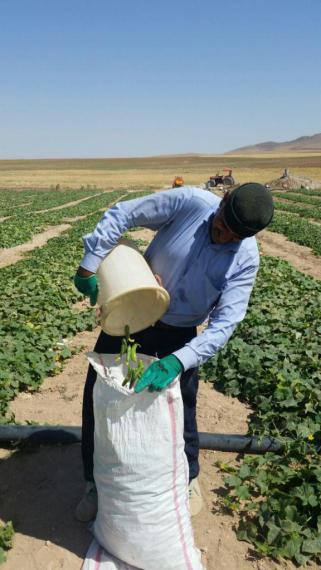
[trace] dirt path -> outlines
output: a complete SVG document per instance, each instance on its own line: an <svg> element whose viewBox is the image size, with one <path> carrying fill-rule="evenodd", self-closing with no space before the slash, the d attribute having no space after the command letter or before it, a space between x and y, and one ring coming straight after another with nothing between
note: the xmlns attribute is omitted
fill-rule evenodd
<svg viewBox="0 0 321 570"><path fill-rule="evenodd" d="M60 235L69 228L71 227L70 224L63 224L56 226L52 226L43 232L35 235L30 241L20 245L5 249L0 250L0 268L6 266L11 265L23 258L23 254L32 250L38 247L45 245L50 238L56 237Z"/></svg>
<svg viewBox="0 0 321 570"><path fill-rule="evenodd" d="M258 239L263 255L267 255L277 257L285 260L291 263L295 268L304 273L317 279L321 279L321 258L314 255L310 248L289 241L284 235L265 230L258 234Z"/></svg>

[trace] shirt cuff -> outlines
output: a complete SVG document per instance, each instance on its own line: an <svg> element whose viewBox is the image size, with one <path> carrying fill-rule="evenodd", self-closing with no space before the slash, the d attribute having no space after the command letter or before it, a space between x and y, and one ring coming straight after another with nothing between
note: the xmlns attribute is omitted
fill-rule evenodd
<svg viewBox="0 0 321 570"><path fill-rule="evenodd" d="M187 346L184 347L172 353L173 355L177 357L182 364L184 368L184 371L187 371L189 369L194 368L199 366L199 364L196 352L194 350Z"/></svg>
<svg viewBox="0 0 321 570"><path fill-rule="evenodd" d="M96 273L97 270L99 266L103 259L100 257L90 252L84 255L80 263L80 266L87 270L91 272Z"/></svg>

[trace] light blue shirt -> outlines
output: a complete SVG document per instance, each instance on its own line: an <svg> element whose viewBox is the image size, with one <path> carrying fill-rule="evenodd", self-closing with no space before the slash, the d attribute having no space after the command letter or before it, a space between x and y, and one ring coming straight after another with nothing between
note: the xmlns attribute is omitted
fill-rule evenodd
<svg viewBox="0 0 321 570"><path fill-rule="evenodd" d="M90 271L95 272L103 258L118 242L123 233L130 228L139 226L158 231L145 253L145 257L154 274L160 275L164 287L170 294L170 306L161 319L164 323L184 327L199 325L208 318L207 328L200 334L174 353L182 363L185 370L201 365L223 347L232 334L237 324L244 318L259 265L259 253L255 237L248 238L236 243L216 244L211 241L210 232L211 218L218 208L221 199L209 192L196 187L183 187L153 194L141 198L120 202L107 211L92 233L83 237L85 253L80 265Z"/></svg>

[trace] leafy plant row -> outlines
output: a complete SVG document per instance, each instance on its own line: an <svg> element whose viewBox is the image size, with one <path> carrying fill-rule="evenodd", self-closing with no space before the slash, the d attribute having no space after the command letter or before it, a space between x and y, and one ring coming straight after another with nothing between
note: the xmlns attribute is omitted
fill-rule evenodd
<svg viewBox="0 0 321 570"><path fill-rule="evenodd" d="M319 199L315 197L310 197L310 195L302 195L301 193L283 192L275 192L274 190L272 194L274 198L275 197L294 202L296 202L314 205L320 207L321 205L321 195Z"/></svg>
<svg viewBox="0 0 321 570"><path fill-rule="evenodd" d="M73 308L73 303L83 298L73 286L73 275L83 255L82 236L93 230L101 215L100 211L76 223L66 232L59 237L49 240L46 245L31 252L25 260L1 270L0 307L0 422L8 421L8 404L23 389L36 390L45 376L57 374L61 369L63 361L73 353L63 340L83 330L91 330L94 325L94 311L90 309L77 313ZM114 202L121 194L119 191L108 194L109 205Z"/></svg>
<svg viewBox="0 0 321 570"><path fill-rule="evenodd" d="M65 220L72 223L72 219L80 216L84 216L97 211L102 211L107 208L110 203L110 192L101 192L98 196L96 195L76 205L53 211L52 212L24 214L22 219L20 214L13 216L9 219L4 221L0 224L0 247L8 248L25 242L31 239L34 235L43 231L49 226L64 223ZM146 195L149 191L143 191L129 194L127 198L127 190L120 190L112 193L114 200L129 199Z"/></svg>
<svg viewBox="0 0 321 570"><path fill-rule="evenodd" d="M297 189L293 190L294 193L298 193L303 195L312 196L320 196L321 198L321 189L318 189L308 190L305 188L301 189Z"/></svg>
<svg viewBox="0 0 321 570"><path fill-rule="evenodd" d="M17 208L23 207L28 213L37 210L46 209L62 205L66 203L82 199L101 192L100 190L94 189L79 189L73 190L71 189L62 191L52 189L48 190L41 190L31 193L28 190L19 192L15 191L0 191L0 217L15 214Z"/></svg>
<svg viewBox="0 0 321 570"><path fill-rule="evenodd" d="M106 207L106 210L110 201L111 194L114 200L125 195L126 191L118 191L111 193L102 193L76 205L53 211L44 213L26 213L21 218L21 214L17 214L4 221L0 225L0 247L8 248L25 242L29 240L36 234L41 232L49 226L63 223L65 219L80 216L87 215Z"/></svg>
<svg viewBox="0 0 321 570"><path fill-rule="evenodd" d="M274 205L276 210L285 211L285 212L294 213L304 218L310 218L318 220L321 219L321 203L319 208L317 207L312 208L308 207L303 207L295 204L289 203L280 202L274 199Z"/></svg>
<svg viewBox="0 0 321 570"><path fill-rule="evenodd" d="M284 214L279 212L275 212L272 223L270 224L268 229L274 232L281 233L287 237L291 241L311 248L316 255L321 255L321 226L309 222L296 216L289 214Z"/></svg>
<svg viewBox="0 0 321 570"><path fill-rule="evenodd" d="M26 202L31 202L32 198L36 195L37 190L25 190L21 191L11 190L6 189L4 190L0 190L0 203L1 207L9 205L12 206ZM2 215L2 210L1 213Z"/></svg>
<svg viewBox="0 0 321 570"><path fill-rule="evenodd" d="M270 258L263 258L247 316L225 348L215 357L203 366L203 376L214 381L217 388L250 404L254 412L249 425L250 433L278 438L285 444L285 452L281 455L268 454L258 457L247 456L240 467L220 462L219 467L228 474L225 480L226 495L223 501L226 507L240 514L238 537L253 544L263 555L290 558L297 564L303 564L311 559L321 564L321 468L319 450L321 443L321 283L296 271L286 262Z"/></svg>
<svg viewBox="0 0 321 570"><path fill-rule="evenodd" d="M5 523L0 522L0 564L4 563L7 559L6 555L6 551L12 548L13 544L14 530L13 525L11 521Z"/></svg>

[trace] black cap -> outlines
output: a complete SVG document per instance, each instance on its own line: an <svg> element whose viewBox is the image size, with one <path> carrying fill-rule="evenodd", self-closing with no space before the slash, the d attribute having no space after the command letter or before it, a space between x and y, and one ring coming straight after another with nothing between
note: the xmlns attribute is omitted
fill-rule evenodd
<svg viewBox="0 0 321 570"><path fill-rule="evenodd" d="M272 197L269 191L262 184L250 182L242 185L234 189L229 195L224 207L224 218L229 229L242 238L249 237L264 229L272 220L274 209Z"/></svg>

